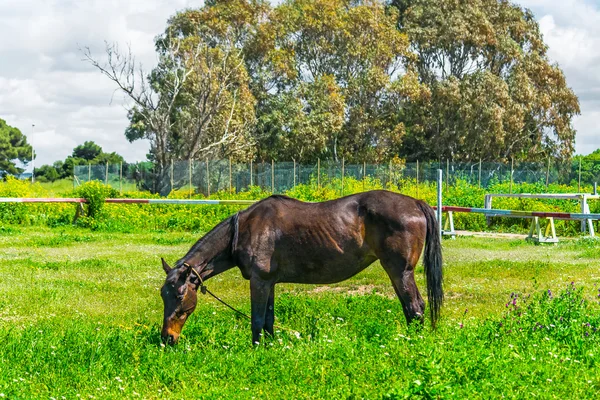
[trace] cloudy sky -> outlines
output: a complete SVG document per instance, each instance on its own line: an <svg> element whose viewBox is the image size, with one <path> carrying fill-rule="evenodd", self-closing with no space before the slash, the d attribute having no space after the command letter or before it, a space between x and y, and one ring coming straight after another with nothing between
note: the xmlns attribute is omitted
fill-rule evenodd
<svg viewBox="0 0 600 400"><path fill-rule="evenodd" d="M148 147L146 142L127 143L123 134L127 121L122 95L115 94L112 83L83 61L79 48L88 45L95 56L102 56L105 41L130 44L137 58L149 70L156 61L153 44L153 37L164 30L166 19L179 9L200 6L203 0L0 0L0 117L23 131L36 149L37 166L65 158L75 146L92 139L109 152L116 151L130 161L144 160ZM552 60L558 62L566 74L568 83L580 98L583 113L573 122L578 131L576 149L579 154L586 154L600 147L600 68L596 68L600 61L600 0L518 0L520 4L533 10L540 24Z"/></svg>

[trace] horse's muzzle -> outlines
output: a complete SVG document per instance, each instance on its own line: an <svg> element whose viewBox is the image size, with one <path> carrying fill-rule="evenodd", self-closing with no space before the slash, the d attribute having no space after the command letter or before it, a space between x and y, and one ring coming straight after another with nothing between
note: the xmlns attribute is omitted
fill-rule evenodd
<svg viewBox="0 0 600 400"><path fill-rule="evenodd" d="M171 345L175 345L177 342L179 338L179 337L172 334L167 334L169 335L161 335L162 341L164 344Z"/></svg>

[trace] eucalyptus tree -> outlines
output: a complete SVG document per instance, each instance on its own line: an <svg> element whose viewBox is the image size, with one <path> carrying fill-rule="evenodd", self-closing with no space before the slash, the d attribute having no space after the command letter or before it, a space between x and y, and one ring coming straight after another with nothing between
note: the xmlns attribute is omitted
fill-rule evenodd
<svg viewBox="0 0 600 400"><path fill-rule="evenodd" d="M259 149L267 156L286 158L299 157L313 161L317 156L360 161L368 159L375 161L385 159L396 152L401 144L405 129L400 117L403 105L411 96L419 93L419 85L415 74L405 68L409 45L407 36L396 29L397 11L376 0L358 2L345 0L288 0L277 6L269 15L269 20L258 28L256 38L252 44L253 54L262 61L263 68L254 75L262 94L257 111Z"/></svg>
<svg viewBox="0 0 600 400"><path fill-rule="evenodd" d="M572 124L573 117L579 113L579 103L575 94L568 86L564 75L559 66L551 62L537 22L531 12L506 0L393 0L391 4L400 11L398 29L407 35L416 57L411 59L411 64L418 72L420 82L428 87L431 96L414 103L406 115L406 121L412 128L405 138L402 154L408 158L470 160L506 160L512 158L532 160L545 159L550 156L560 159L569 158L574 150L575 131Z"/></svg>

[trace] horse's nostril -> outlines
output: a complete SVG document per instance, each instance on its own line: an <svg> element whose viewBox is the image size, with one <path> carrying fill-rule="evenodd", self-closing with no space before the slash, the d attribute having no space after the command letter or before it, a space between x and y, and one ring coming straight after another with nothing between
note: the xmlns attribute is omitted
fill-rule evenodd
<svg viewBox="0 0 600 400"><path fill-rule="evenodd" d="M163 343L173 345L175 341L175 339L173 335L169 334L170 335L163 335L162 338Z"/></svg>

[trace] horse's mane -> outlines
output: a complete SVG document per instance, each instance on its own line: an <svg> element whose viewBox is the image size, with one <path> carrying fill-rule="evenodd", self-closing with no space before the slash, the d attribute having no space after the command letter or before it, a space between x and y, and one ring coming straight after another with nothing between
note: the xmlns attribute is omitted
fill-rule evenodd
<svg viewBox="0 0 600 400"><path fill-rule="evenodd" d="M246 209L238 212L235 214L223 220L197 241L190 249L185 256L176 263L176 267L180 267L187 259L201 251L202 248L209 242L215 239L215 236L222 233L223 229L229 229L230 235L230 240L228 244L233 254L236 251L239 234L239 214L243 212L248 212L264 202L275 201L279 202L292 201L296 202L297 200L284 195L272 195L255 203ZM205 261L208 263L213 257Z"/></svg>
<svg viewBox="0 0 600 400"><path fill-rule="evenodd" d="M231 232L231 239L228 244L231 248L232 253L236 250L239 233L239 212L225 219L218 224L196 242L190 249L184 257L177 262L176 267L180 267L189 257L197 253L209 242L215 239L215 236L221 233L223 229L229 228ZM206 262L210 262L210 260L206 260Z"/></svg>

